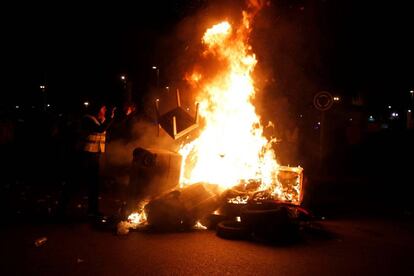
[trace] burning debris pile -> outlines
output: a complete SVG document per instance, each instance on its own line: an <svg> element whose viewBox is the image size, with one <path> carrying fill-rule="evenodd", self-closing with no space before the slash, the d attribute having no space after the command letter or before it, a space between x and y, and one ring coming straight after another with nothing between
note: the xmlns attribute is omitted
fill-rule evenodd
<svg viewBox="0 0 414 276"><path fill-rule="evenodd" d="M248 238L253 235L271 238L296 231L300 216L308 213L296 203L278 200L267 190L257 191L261 183L254 181L248 181L221 192L220 185L204 183L198 183L168 192L150 201L146 201L140 204L139 212L134 213L129 216L128 221L121 222L118 226L118 234L127 234L129 228L138 229L149 229L157 231L185 231L193 229L217 229L217 234L222 237L231 239ZM303 170L300 168L280 167L279 180L288 190L291 186L302 185Z"/></svg>
<svg viewBox="0 0 414 276"><path fill-rule="evenodd" d="M253 5L249 7L251 12L243 12L241 21L235 29L229 21L221 22L206 30L202 38L204 51L200 57L200 63L215 64L216 69L207 69L197 65L185 78L196 93L199 134L196 139L182 144L178 151L182 159L180 166L180 179L176 184L179 188L153 199L136 213L130 216L128 224L133 228L139 228L146 225L159 230L176 230L187 229L201 224L210 229L216 229L221 237L245 237L253 235L272 236L294 229L300 214L305 212L300 206L302 199L303 168L297 167L284 167L277 163L273 145L275 138L264 137L261 121L253 104L256 91L253 77L253 73L257 60L248 41L251 30L251 24L258 7ZM165 129L175 139L179 139L177 135L180 116L173 116L173 131ZM159 125L164 128L166 124L160 121ZM261 1L252 1L257 4Z"/></svg>

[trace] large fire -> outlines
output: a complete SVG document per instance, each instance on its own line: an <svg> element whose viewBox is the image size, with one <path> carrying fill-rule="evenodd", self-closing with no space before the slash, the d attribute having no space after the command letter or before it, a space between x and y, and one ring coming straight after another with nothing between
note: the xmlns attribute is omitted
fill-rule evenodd
<svg viewBox="0 0 414 276"><path fill-rule="evenodd" d="M206 30L202 38L202 42L205 48L203 57L217 61L217 68L216 73L207 73L196 70L188 74L187 80L198 91L197 100L199 104L199 115L202 119L202 129L198 137L194 140L181 146L179 150L183 160L181 170L180 184L182 188L197 183L205 183L218 185L223 191L231 188L243 186L248 187L254 187L254 191L247 189L242 193L228 199L228 203L235 204L245 204L254 197L259 200L268 199L296 204L300 204L302 199L302 168L298 167L292 168L279 165L272 146L275 140L264 137L261 121L252 102L255 96L256 90L253 78L253 73L257 60L248 42L251 26L252 15L243 11L243 20L239 27L235 28L227 21L221 22ZM128 218L131 223L139 225L147 222L143 209L138 213L133 214Z"/></svg>
<svg viewBox="0 0 414 276"><path fill-rule="evenodd" d="M199 182L215 183L224 189L230 188L244 182L253 180L261 182L259 190L268 190L280 200L299 201L299 190L290 195L280 184L277 176L280 167L276 160L272 146L273 140L268 140L263 134L263 128L252 101L256 91L252 74L257 62L256 58L248 41L250 26L247 13L244 13L243 25L235 29L226 21L214 25L205 32L202 41L205 46L204 56L211 55L214 59L225 65L226 70L221 70L214 76L208 76L208 82L203 82L203 77L200 72L193 72L188 80L201 91L198 96L200 118L204 119L204 128L197 139L187 144L183 145L179 151L183 158L183 164L181 182L183 186Z"/></svg>

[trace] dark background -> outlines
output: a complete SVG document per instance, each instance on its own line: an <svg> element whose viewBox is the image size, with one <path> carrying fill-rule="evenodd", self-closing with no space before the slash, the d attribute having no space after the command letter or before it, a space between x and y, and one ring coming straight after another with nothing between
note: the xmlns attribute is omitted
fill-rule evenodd
<svg viewBox="0 0 414 276"><path fill-rule="evenodd" d="M68 3L64 5L50 4L3 4L1 28L2 38L2 88L3 104L17 104L23 100L30 101L37 94L39 84L47 83L50 96L55 100L67 103L66 99L75 102L81 97L93 93L110 93L120 74L127 74L136 84L136 97L145 92L151 73L151 66L172 58L167 51L160 51L159 43L165 37L170 37L179 23L196 15L210 6L233 6L235 10L243 8L243 1L156 1L132 4L111 3L101 4ZM288 94L297 89L294 84L305 80L313 84L315 89L325 89L347 95L363 93L370 105L382 105L392 103L401 105L412 85L413 65L413 43L410 37L412 9L405 2L395 3L371 1L284 1L274 1L259 14L255 28L257 33L264 32L270 37L276 38L256 50L258 56L273 57L264 64L270 64L274 69L274 77L284 81L280 88ZM306 92L306 87L302 87L301 92ZM165 72L164 78L167 82L168 76ZM273 51L259 52L263 49Z"/></svg>

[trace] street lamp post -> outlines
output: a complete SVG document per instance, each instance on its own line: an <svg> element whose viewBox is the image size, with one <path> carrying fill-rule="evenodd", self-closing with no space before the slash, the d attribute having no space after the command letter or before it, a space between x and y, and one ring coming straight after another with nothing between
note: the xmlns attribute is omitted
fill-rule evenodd
<svg viewBox="0 0 414 276"><path fill-rule="evenodd" d="M127 75L125 74L123 75L121 75L122 87L122 94L121 99L122 97L122 102L123 108L126 108L132 104L132 90L131 85L132 85L131 81Z"/></svg>
<svg viewBox="0 0 414 276"><path fill-rule="evenodd" d="M47 108L47 99L46 86L44 85L40 85L39 87L42 93L43 101L43 108L45 112Z"/></svg>
<svg viewBox="0 0 414 276"><path fill-rule="evenodd" d="M121 75L120 79L121 79L123 85L123 89L125 90L127 86L127 79L126 75Z"/></svg>
<svg viewBox="0 0 414 276"><path fill-rule="evenodd" d="M152 66L152 69L155 70L156 70L156 87L159 88L159 67L155 66Z"/></svg>

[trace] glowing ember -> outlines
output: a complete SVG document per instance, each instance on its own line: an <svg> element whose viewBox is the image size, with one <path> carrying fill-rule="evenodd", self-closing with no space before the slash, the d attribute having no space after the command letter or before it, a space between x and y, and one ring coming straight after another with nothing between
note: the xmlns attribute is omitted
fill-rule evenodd
<svg viewBox="0 0 414 276"><path fill-rule="evenodd" d="M251 46L247 43L250 30L250 19L247 13L243 13L243 22L235 31L227 21L216 24L207 30L202 39L205 48L204 57L211 58L217 62L218 73L206 76L199 72L192 72L187 80L200 91L197 98L199 105L199 115L203 119L204 127L198 138L191 142L182 146L179 151L183 158L181 185L188 185L199 182L205 182L219 185L223 190L254 179L260 183L258 190L267 190L277 199L300 203L300 185L288 188L283 186L278 177L280 167L276 160L272 145L275 140L270 140L263 136L263 128L252 101L255 95L255 89L252 74L257 61L255 55L251 51ZM233 199L237 202L245 202L248 198Z"/></svg>
<svg viewBox="0 0 414 276"><path fill-rule="evenodd" d="M137 226L140 225L146 224L147 220L146 215L144 211L140 211L142 212L135 212L129 215L128 217L128 221Z"/></svg>
<svg viewBox="0 0 414 276"><path fill-rule="evenodd" d="M193 226L193 229L200 230L206 230L207 228L207 227L203 225L200 221L196 221L198 222Z"/></svg>
<svg viewBox="0 0 414 276"><path fill-rule="evenodd" d="M246 204L249 198L249 196L245 195L247 196L238 196L234 198L232 198L227 201L228 203L237 204Z"/></svg>

